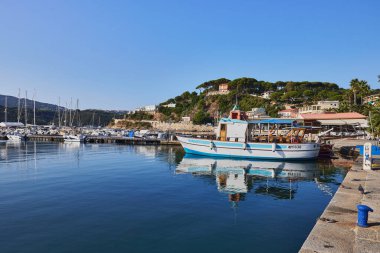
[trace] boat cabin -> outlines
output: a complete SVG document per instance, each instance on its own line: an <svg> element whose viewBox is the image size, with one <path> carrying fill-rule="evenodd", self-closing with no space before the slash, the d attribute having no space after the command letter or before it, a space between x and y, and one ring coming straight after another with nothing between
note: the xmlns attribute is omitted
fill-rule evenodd
<svg viewBox="0 0 380 253"><path fill-rule="evenodd" d="M266 142L270 143L274 142L279 143L301 143L306 140L311 141L311 137L307 135L308 127L298 126L296 121L289 119L280 119L276 118L252 120L248 121L244 120L227 118L223 118L219 123L217 131L217 139L221 141L242 142Z"/></svg>

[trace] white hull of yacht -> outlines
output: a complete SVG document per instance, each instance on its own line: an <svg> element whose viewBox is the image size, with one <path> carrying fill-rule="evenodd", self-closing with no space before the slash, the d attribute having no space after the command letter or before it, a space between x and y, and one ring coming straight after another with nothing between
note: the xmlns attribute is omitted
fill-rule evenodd
<svg viewBox="0 0 380 253"><path fill-rule="evenodd" d="M84 143L85 141L85 136L81 135L79 136L73 135L69 135L64 137L64 142L67 143Z"/></svg>
<svg viewBox="0 0 380 253"><path fill-rule="evenodd" d="M9 134L11 135L7 135L8 140L10 141L19 142L27 139L25 138L27 137L19 135L15 135Z"/></svg>
<svg viewBox="0 0 380 253"><path fill-rule="evenodd" d="M231 142L192 138L177 136L186 153L208 156L221 157L251 158L254 159L280 159L284 160L311 159L317 158L321 146L317 143L251 143Z"/></svg>

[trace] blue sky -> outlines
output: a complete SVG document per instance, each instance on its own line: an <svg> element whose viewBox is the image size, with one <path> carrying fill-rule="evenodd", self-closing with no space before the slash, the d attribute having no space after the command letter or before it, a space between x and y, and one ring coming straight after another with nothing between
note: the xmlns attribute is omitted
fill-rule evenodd
<svg viewBox="0 0 380 253"><path fill-rule="evenodd" d="M0 94L17 95L18 88L27 89L30 95L36 89L38 100L57 104L59 95L63 104L71 98L80 98L80 108L131 109L139 106L158 103L189 90L194 90L195 86L205 81L222 77L232 79L240 77L253 77L260 80L327 81L346 87L352 78L366 79L373 87L379 87L376 76L380 74L380 0L359 0L286 0L186 1L170 0L152 1L57 0L35 1L23 0L0 0Z"/></svg>

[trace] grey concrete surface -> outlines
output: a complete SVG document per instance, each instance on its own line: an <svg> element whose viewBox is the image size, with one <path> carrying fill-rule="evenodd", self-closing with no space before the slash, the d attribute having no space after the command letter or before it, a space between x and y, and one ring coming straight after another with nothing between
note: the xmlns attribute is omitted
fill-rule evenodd
<svg viewBox="0 0 380 253"><path fill-rule="evenodd" d="M311 252L315 253L330 252L345 252L380 253L380 171L362 171L360 163L355 163L347 174L344 180L336 193L322 214L300 250L301 253L307 253ZM361 228L356 226L357 218L357 204L364 204L369 206L375 211L369 214L369 228ZM359 185L363 186L365 194L362 194L358 189Z"/></svg>

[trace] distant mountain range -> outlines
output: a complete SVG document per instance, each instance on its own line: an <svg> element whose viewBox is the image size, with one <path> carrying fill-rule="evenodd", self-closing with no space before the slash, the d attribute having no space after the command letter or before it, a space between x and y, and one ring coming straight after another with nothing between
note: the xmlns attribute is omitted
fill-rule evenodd
<svg viewBox="0 0 380 253"><path fill-rule="evenodd" d="M78 126L90 125L101 126L105 126L109 124L113 118L122 118L127 111L109 110L85 109L87 110L80 110L76 117L74 121L74 125ZM49 124L53 123L58 125L58 105L52 104L36 101L36 124ZM7 97L7 103L8 111L7 115L8 119L8 122L17 121L17 116L18 98L13 96L0 95L0 122L4 121L5 97ZM27 99L27 114L28 124L32 123L33 119L33 100ZM25 98L20 98L20 104L21 110L20 121L24 123L25 121ZM64 114L65 107L60 106L60 110L61 120L61 124L64 124L65 116L68 117L68 113ZM73 110L73 113L77 110Z"/></svg>
<svg viewBox="0 0 380 253"><path fill-rule="evenodd" d="M0 95L0 106L5 106L5 97L7 97L7 104L8 108L11 108L18 107L18 98L13 96L10 96ZM57 110L57 105L36 101L36 109L41 110L51 110L49 111ZM28 109L29 108L33 108L33 100L28 99L26 100L27 104ZM20 98L20 103L23 108L25 104L25 98ZM60 107L63 109L64 109L64 107Z"/></svg>

